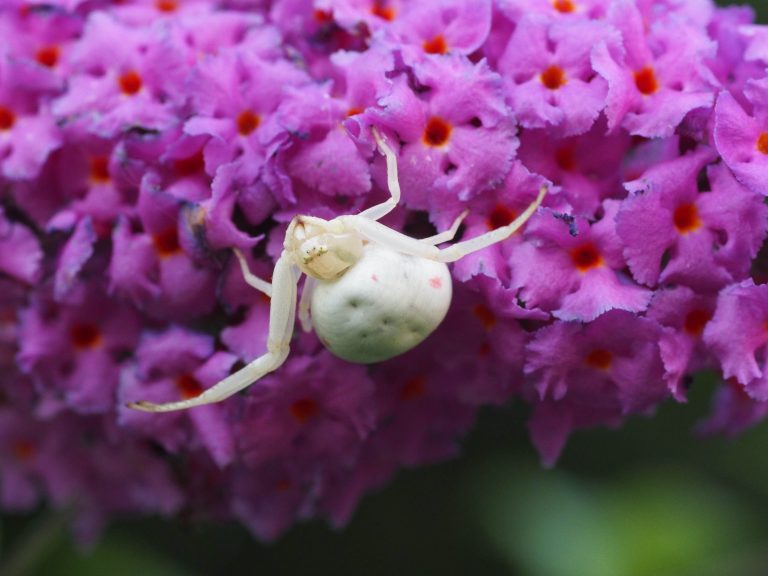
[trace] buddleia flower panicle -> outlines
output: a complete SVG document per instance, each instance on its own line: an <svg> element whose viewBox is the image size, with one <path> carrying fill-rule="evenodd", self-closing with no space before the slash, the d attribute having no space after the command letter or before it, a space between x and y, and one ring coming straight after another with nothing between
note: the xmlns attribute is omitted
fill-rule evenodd
<svg viewBox="0 0 768 576"><path fill-rule="evenodd" d="M527 404L530 436L545 465L554 465L575 430L618 425L665 402L685 402L694 375L705 370L720 375L711 413L696 430L735 435L768 415L768 267L766 263L768 136L768 31L747 7L718 8L711 0L423 0L274 0L5 1L0 11L0 473L0 505L7 510L29 510L41 504L75 510L73 529L83 543L93 541L112 517L126 514L238 519L260 539L275 539L297 521L319 516L336 526L345 524L366 492L384 485L398 470L454 457L482 405ZM228 401L184 412L146 415L125 406L141 399L163 402L192 398L265 352L270 299L246 285L230 249L239 248L256 274L269 279L291 218L300 213L328 218L356 213L387 198L386 165L371 135L375 126L397 153L403 205L386 218L387 225L421 237L447 228L464 210L463 240L509 224L547 187L544 203L515 236L453 264L454 300L445 322L425 343L400 357L367 367L332 357L313 333L297 332L286 365Z"/></svg>

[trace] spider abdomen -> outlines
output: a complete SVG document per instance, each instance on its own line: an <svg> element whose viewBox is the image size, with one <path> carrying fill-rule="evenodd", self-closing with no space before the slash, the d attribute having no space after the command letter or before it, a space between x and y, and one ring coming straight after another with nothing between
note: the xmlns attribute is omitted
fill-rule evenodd
<svg viewBox="0 0 768 576"><path fill-rule="evenodd" d="M452 292L450 272L444 263L403 254L375 244L367 244L361 258L338 279L318 283L312 296L311 315L313 326L322 343L334 354L348 361L360 363L372 363L382 361L406 352L420 343L442 323L450 304Z"/></svg>

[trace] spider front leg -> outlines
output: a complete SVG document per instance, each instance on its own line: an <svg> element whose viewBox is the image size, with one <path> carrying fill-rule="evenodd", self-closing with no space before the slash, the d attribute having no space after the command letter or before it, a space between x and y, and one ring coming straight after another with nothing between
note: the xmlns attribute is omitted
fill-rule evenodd
<svg viewBox="0 0 768 576"><path fill-rule="evenodd" d="M160 404L143 401L128 404L129 407L150 412L163 412L181 410L221 401L250 385L265 375L275 370L282 365L287 358L295 320L297 289L297 275L293 264L289 256L284 251L275 266L271 288L272 295L267 346L267 352L244 367L195 397L187 400ZM248 270L246 265L243 272Z"/></svg>

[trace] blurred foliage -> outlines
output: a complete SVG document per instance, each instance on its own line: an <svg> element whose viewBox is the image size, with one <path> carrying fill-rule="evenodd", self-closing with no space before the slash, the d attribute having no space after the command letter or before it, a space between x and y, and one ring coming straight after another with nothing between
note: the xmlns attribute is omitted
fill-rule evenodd
<svg viewBox="0 0 768 576"><path fill-rule="evenodd" d="M712 383L696 382L689 404L665 406L649 419L636 418L620 431L594 430L576 433L555 470L542 470L526 436L523 408L485 412L465 444L463 458L425 469L404 472L383 492L366 497L349 526L338 533L318 521L296 527L274 545L259 544L238 524L201 525L148 519L122 521L112 525L93 551L76 551L67 537L62 517L43 511L31 516L4 515L0 528L0 575L5 576L128 576L188 576L270 574L442 576L475 573L485 576L766 576L768 570L768 461L764 456L768 440L768 426L763 425L735 439L697 438L692 432L697 420L707 412ZM768 0L752 0L760 22L768 22Z"/></svg>

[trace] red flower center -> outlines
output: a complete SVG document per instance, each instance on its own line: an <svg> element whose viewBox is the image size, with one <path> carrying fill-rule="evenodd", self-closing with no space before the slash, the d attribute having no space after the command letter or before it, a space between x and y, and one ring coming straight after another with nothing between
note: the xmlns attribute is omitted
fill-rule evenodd
<svg viewBox="0 0 768 576"><path fill-rule="evenodd" d="M408 380L403 386L400 392L400 396L401 400L412 400L423 396L426 391L426 377L422 375L418 375Z"/></svg>
<svg viewBox="0 0 768 576"><path fill-rule="evenodd" d="M190 399L199 396L203 390L202 384L190 373L185 373L178 376L175 380L175 384L183 399Z"/></svg>
<svg viewBox="0 0 768 576"><path fill-rule="evenodd" d="M685 331L692 335L697 335L701 334L705 326L712 316L709 311L702 309L692 309L687 315L685 319L684 326Z"/></svg>
<svg viewBox="0 0 768 576"><path fill-rule="evenodd" d="M653 67L647 66L634 73L635 83L638 90L645 95L650 95L658 90L659 86Z"/></svg>
<svg viewBox="0 0 768 576"><path fill-rule="evenodd" d="M424 51L429 54L443 54L447 53L448 49L447 44L442 34L438 34L438 35L431 39L424 42L423 47Z"/></svg>
<svg viewBox="0 0 768 576"><path fill-rule="evenodd" d="M573 171L576 167L575 152L573 147L567 146L556 149L554 157L557 166L564 171Z"/></svg>
<svg viewBox="0 0 768 576"><path fill-rule="evenodd" d="M246 136L251 134L260 125L260 117L251 110L245 110L239 114L236 120L238 132L241 135Z"/></svg>
<svg viewBox="0 0 768 576"><path fill-rule="evenodd" d="M563 86L567 81L565 71L559 67L554 65L549 67L541 73L540 78L543 85L550 90L556 90Z"/></svg>
<svg viewBox="0 0 768 576"><path fill-rule="evenodd" d="M109 168L109 159L105 156L95 156L90 159L90 167L89 172L90 180L95 183L108 183L111 179Z"/></svg>
<svg viewBox="0 0 768 576"><path fill-rule="evenodd" d="M483 326L487 329L491 329L496 323L497 319L494 313L484 304L480 303L473 306L472 312L480 321Z"/></svg>
<svg viewBox="0 0 768 576"><path fill-rule="evenodd" d="M292 416L301 424L303 424L318 414L319 410L318 402L310 398L303 398L293 402L290 406L289 410Z"/></svg>
<svg viewBox="0 0 768 576"><path fill-rule="evenodd" d="M11 447L11 450L14 456L20 461L28 461L34 457L37 452L37 447L31 440L25 439L19 439L14 442Z"/></svg>
<svg viewBox="0 0 768 576"><path fill-rule="evenodd" d="M451 134L452 126L446 121L438 117L431 117L427 123L423 136L423 141L426 145L436 147L444 145L448 140Z"/></svg>
<svg viewBox="0 0 768 576"><path fill-rule="evenodd" d="M592 243L588 243L571 250L571 256L575 265L581 272L585 272L591 269L599 266L603 263L603 259L600 253Z"/></svg>
<svg viewBox="0 0 768 576"><path fill-rule="evenodd" d="M176 11L178 8L178 4L177 0L156 0L155 6L158 11L168 13Z"/></svg>
<svg viewBox="0 0 768 576"><path fill-rule="evenodd" d="M328 10L315 9L313 12L313 16L315 20L319 23L324 24L331 22L333 19L333 15L332 11Z"/></svg>
<svg viewBox="0 0 768 576"><path fill-rule="evenodd" d="M0 130L8 130L12 128L16 121L16 117L14 113L8 108L0 105Z"/></svg>
<svg viewBox="0 0 768 576"><path fill-rule="evenodd" d="M35 60L42 65L49 68L53 68L58 62L60 54L60 49L56 46L47 46L39 49L35 55Z"/></svg>
<svg viewBox="0 0 768 576"><path fill-rule="evenodd" d="M135 71L128 71L120 76L118 79L118 83L121 91L127 95L135 95L142 89L143 83L141 76Z"/></svg>
<svg viewBox="0 0 768 576"><path fill-rule="evenodd" d="M678 206L675 210L673 216L674 225L679 232L684 234L698 229L701 225L701 221L698 215L696 205L692 203L689 203Z"/></svg>
<svg viewBox="0 0 768 576"><path fill-rule="evenodd" d="M516 217L516 213L511 209L501 204L497 204L491 212L487 219L487 225L490 230L496 229L510 224Z"/></svg>
<svg viewBox="0 0 768 576"><path fill-rule="evenodd" d="M177 227L171 227L153 236L153 241L155 248L159 255L163 257L175 254L181 251L181 247L179 241Z"/></svg>
<svg viewBox="0 0 768 576"><path fill-rule="evenodd" d="M200 173L204 171L204 157L201 150L190 156L183 158L179 158L174 161L174 168L177 174L181 176L188 176Z"/></svg>
<svg viewBox="0 0 768 576"><path fill-rule="evenodd" d="M70 329L70 336L72 343L76 349L81 350L91 349L97 347L100 343L102 339L101 333L98 327L89 323L79 323L73 325Z"/></svg>
<svg viewBox="0 0 768 576"><path fill-rule="evenodd" d="M603 370L607 370L610 366L612 362L612 353L602 348L598 348L591 351L585 358L585 362L591 367Z"/></svg>

